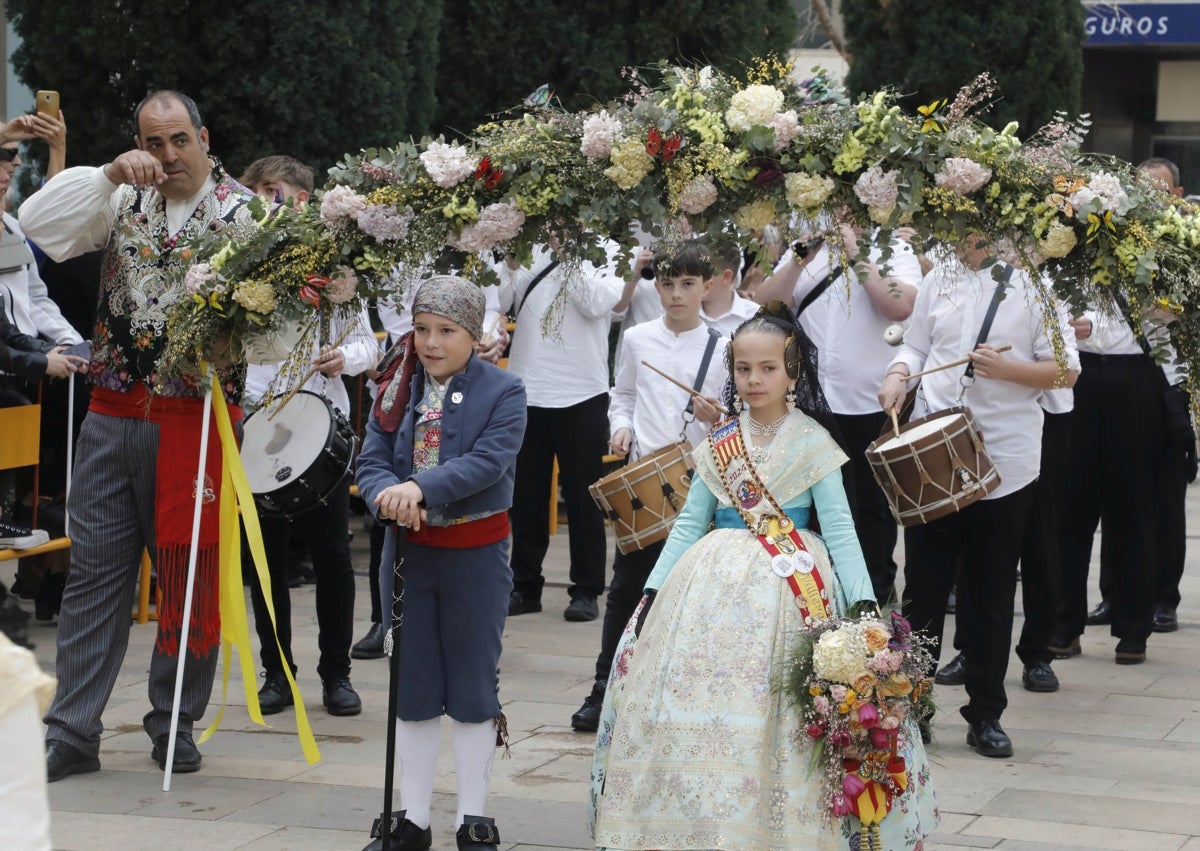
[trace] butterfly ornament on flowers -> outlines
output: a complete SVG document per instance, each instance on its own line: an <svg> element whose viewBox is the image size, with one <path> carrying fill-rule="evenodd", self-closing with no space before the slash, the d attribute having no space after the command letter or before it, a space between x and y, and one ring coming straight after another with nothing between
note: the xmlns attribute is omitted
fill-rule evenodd
<svg viewBox="0 0 1200 851"><path fill-rule="evenodd" d="M524 98L523 104L527 107L534 108L546 107L555 94L548 83L544 83Z"/></svg>
<svg viewBox="0 0 1200 851"><path fill-rule="evenodd" d="M948 99L940 99L923 106L918 106L917 111L925 118L921 127L921 132L933 132L937 133L946 131L946 125L942 117L937 113L948 103Z"/></svg>

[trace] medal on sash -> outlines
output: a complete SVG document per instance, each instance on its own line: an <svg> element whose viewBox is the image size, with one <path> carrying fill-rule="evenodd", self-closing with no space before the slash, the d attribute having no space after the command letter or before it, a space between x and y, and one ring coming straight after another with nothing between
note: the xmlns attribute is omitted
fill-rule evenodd
<svg viewBox="0 0 1200 851"><path fill-rule="evenodd" d="M717 423L710 433L709 440L727 495L747 526L770 555L772 571L786 581L793 594L805 627L830 617L828 592L815 560L807 549L794 524L763 484L748 456L737 417L733 417Z"/></svg>

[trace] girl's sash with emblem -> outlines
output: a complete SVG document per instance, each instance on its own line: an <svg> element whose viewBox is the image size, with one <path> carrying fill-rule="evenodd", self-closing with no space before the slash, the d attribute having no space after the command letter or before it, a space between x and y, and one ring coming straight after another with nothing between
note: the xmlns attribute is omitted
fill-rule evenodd
<svg viewBox="0 0 1200 851"><path fill-rule="evenodd" d="M748 455L737 416L716 423L709 436L713 455L728 497L748 528L771 556L772 571L785 580L792 591L804 625L810 626L830 616L829 593L816 561L805 545L794 524L764 485Z"/></svg>

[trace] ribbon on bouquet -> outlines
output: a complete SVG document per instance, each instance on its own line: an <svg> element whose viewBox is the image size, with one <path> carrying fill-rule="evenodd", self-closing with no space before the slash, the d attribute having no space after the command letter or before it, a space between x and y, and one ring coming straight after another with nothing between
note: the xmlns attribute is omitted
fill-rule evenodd
<svg viewBox="0 0 1200 851"><path fill-rule="evenodd" d="M219 591L222 653L222 685L221 708L198 740L202 744L213 735L223 718L227 700L233 649L237 650L249 715L256 724L267 726L262 716L256 687L257 681L255 659L250 639L242 576L240 514L257 576L271 621L272 631L281 659L285 658L279 643L271 590L271 581L257 511L243 465L223 392L215 373L212 377L212 404L223 455L222 484L220 500L220 530ZM282 666L294 700L298 735L305 758L310 765L320 760L320 754L309 722L300 691L289 665Z"/></svg>
<svg viewBox="0 0 1200 851"><path fill-rule="evenodd" d="M889 751L872 751L865 760L847 759L842 762L846 773L843 779L843 787L850 810L864 825L878 825L890 811L894 798L906 790L908 783L907 765L903 757Z"/></svg>

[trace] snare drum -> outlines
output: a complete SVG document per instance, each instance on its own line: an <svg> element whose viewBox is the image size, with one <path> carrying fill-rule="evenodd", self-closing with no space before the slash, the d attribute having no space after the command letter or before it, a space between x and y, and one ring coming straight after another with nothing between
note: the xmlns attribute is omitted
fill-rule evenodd
<svg viewBox="0 0 1200 851"><path fill-rule="evenodd" d="M895 519L903 526L923 524L958 511L982 498L999 486L1001 478L985 448L983 436L975 424L969 408L955 407L928 415L901 426L899 433L889 430L868 446L866 454L876 480L884 491Z"/></svg>
<svg viewBox="0 0 1200 851"><path fill-rule="evenodd" d="M268 514L292 516L324 503L337 487L344 487L354 459L358 441L348 421L324 398L306 390L297 393L279 410L278 399L254 412L244 423L241 456L249 484L259 508Z"/></svg>
<svg viewBox="0 0 1200 851"><path fill-rule="evenodd" d="M687 495L693 470L690 442L684 441L666 447L610 474L590 486L589 491L604 515L613 522L619 551L624 554L639 550L666 538Z"/></svg>

